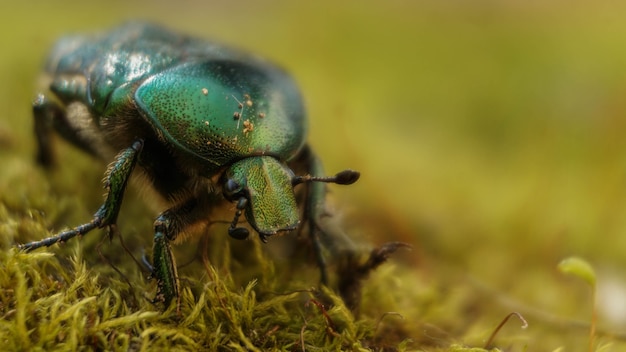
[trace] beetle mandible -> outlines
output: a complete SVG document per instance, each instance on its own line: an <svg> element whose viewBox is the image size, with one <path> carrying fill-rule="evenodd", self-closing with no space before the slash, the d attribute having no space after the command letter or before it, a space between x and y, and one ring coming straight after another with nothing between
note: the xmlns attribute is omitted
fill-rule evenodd
<svg viewBox="0 0 626 352"><path fill-rule="evenodd" d="M38 162L47 167L54 164L51 135L53 131L86 152L111 162L105 176L106 195L103 204L95 213L91 221L51 237L18 246L27 251L65 241L98 228L116 231L116 222L128 180L135 169L147 177L152 187L169 205L155 220L152 269L157 285L156 300L168 304L179 297L178 277L170 243L189 226L208 220L211 211L227 202L235 203L235 213L227 234L237 239L248 238L249 229L237 226L241 214L263 242L273 235L294 230L306 223L320 269L322 284L328 280L319 237L331 241L336 231L326 230L319 220L325 215L325 183L352 184L360 177L357 171L345 170L332 177L324 177L321 163L305 142L306 116L300 94L294 82L284 71L259 58L221 45L174 33L156 25L141 23L129 23L104 34L64 37L57 43L47 61L42 79L44 84L33 105ZM294 192L294 186L305 183L305 198L299 205ZM301 177L293 173L297 169L306 171Z"/></svg>

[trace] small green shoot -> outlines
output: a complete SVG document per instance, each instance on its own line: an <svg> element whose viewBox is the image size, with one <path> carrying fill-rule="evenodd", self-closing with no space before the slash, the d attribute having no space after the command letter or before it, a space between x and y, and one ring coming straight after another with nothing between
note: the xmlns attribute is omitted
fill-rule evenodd
<svg viewBox="0 0 626 352"><path fill-rule="evenodd" d="M589 352L593 352L593 347L595 335L597 315L596 298L596 276L595 271L591 265L584 259L577 257L570 257L561 261L558 265L558 269L563 273L575 276L587 282L591 286L592 292L592 316L590 326Z"/></svg>
<svg viewBox="0 0 626 352"><path fill-rule="evenodd" d="M558 265L558 269L563 273L573 275L578 277L586 281L595 291L596 285L596 276L595 272L593 268L588 262L581 258L577 257L570 257L561 261Z"/></svg>

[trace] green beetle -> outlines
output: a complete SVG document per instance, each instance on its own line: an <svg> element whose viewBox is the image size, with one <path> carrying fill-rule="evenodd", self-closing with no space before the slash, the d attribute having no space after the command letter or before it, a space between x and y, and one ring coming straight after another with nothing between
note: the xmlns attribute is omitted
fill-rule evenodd
<svg viewBox="0 0 626 352"><path fill-rule="evenodd" d="M28 251L68 240L97 228L116 231L116 221L127 183L136 166L170 207L159 215L154 224L153 275L157 280L156 300L168 304L179 297L178 279L170 245L182 231L198 223L209 221L211 211L231 201L237 206L228 233L235 239L245 239L250 235L247 228L237 226L239 217L244 214L250 227L259 234L262 241L275 234L294 230L306 222L321 271L321 282L326 283L327 276L319 237L328 242L343 234L325 230L319 220L325 213L325 183L351 184L359 178L359 172L346 170L332 177L322 177L322 165L305 143L306 117L299 91L290 77L280 69L258 58L220 45L173 33L158 26L142 23L129 23L103 35L65 37L59 41L49 57L42 80L44 84L34 103L35 130L38 143L37 160L46 167L54 163L51 135L54 131L83 150L112 162L105 176L106 198L90 222L48 238L19 246ZM304 199L298 204L293 187L307 182ZM296 176L292 170L302 170L305 176Z"/></svg>

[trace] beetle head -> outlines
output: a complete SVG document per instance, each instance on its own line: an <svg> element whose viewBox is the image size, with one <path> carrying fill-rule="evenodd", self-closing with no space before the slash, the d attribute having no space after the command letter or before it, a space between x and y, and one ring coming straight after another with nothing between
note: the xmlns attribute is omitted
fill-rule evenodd
<svg viewBox="0 0 626 352"><path fill-rule="evenodd" d="M249 235L248 229L236 226L241 213L245 213L248 222L258 233L263 242L267 242L267 237L282 231L294 230L300 222L298 208L293 187L301 183L316 182L324 182L348 185L357 181L360 173L350 170L345 170L331 177L295 176L289 168L271 156L253 156L238 161L231 165L224 173L222 177L222 186L224 195L227 200L236 202L237 211L229 230L229 236L238 239L246 239Z"/></svg>
<svg viewBox="0 0 626 352"><path fill-rule="evenodd" d="M266 237L281 231L295 230L299 222L299 215L292 183L294 176L291 170L272 157L268 156L257 156L243 159L235 163L224 172L222 188L226 199L237 202L237 212L228 233L235 238L242 239L248 237L248 231L244 228L237 228L236 224L240 215L244 212L249 223L259 234L261 239L265 241Z"/></svg>

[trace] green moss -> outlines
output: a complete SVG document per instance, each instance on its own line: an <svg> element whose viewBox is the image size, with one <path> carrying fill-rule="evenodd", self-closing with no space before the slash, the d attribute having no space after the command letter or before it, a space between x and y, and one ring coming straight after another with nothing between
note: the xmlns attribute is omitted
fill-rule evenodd
<svg viewBox="0 0 626 352"><path fill-rule="evenodd" d="M192 278L183 278L184 285L179 312L174 304L164 313L147 300L151 291L146 281L139 277L132 277L134 289L147 293L145 297L134 299L138 292L130 292L125 281L108 279L105 286L97 270L86 268L79 245L75 245L76 253L64 264L53 254L43 251L25 254L14 249L4 249L1 260L4 266L0 279L2 299L0 309L2 316L0 334L7 350L77 350L82 349L105 350L155 350L159 349L188 350L300 350L302 341L308 350L362 350L371 333L367 320L355 320L339 299L329 291L324 292L336 304L327 310L305 302L314 298L314 291L302 293L265 294L259 299L255 280L242 287L236 287L228 275L219 274L210 268L207 274L212 280L196 281ZM192 292L189 286L200 287L198 294Z"/></svg>

